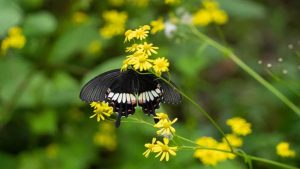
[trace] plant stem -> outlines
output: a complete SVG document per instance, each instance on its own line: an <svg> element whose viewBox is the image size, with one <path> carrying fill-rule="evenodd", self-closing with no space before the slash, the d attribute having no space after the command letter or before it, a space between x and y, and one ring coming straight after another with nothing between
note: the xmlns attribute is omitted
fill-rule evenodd
<svg viewBox="0 0 300 169"><path fill-rule="evenodd" d="M190 102L195 106L198 110L199 111L213 124L222 135L223 136L231 151L232 153L233 151L233 149L224 132L221 128L213 119L208 113L206 110L205 110L197 103L183 92L177 88L171 83L167 80L162 77L159 78L162 80L170 86L174 88L173 89L177 91L178 92Z"/></svg>
<svg viewBox="0 0 300 169"><path fill-rule="evenodd" d="M192 32L198 37L205 42L209 44L215 48L222 52L234 62L241 68L256 80L260 83L277 97L291 109L299 116L300 116L300 111L299 107L298 107L283 94L277 89L267 81L263 78L251 68L246 64L236 55L228 48L222 45L205 35L198 31L194 26L190 26Z"/></svg>
<svg viewBox="0 0 300 169"><path fill-rule="evenodd" d="M280 167L288 169L298 169L300 168L288 165L282 163L267 159L254 156L253 156L246 154L244 155L248 156L246 157L254 161L256 161L264 163L269 164ZM245 156L240 153L237 153L237 151L235 154L241 156Z"/></svg>

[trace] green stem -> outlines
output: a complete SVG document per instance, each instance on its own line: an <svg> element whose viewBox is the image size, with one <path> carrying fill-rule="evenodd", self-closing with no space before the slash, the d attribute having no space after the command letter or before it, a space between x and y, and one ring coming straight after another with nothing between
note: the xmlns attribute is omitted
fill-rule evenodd
<svg viewBox="0 0 300 169"><path fill-rule="evenodd" d="M254 156L248 155L246 153L247 158L251 159L251 160L260 162L273 165L276 166L288 169L298 169L300 168L288 165L282 163L267 159ZM245 156L239 153L234 153L239 156Z"/></svg>
<svg viewBox="0 0 300 169"><path fill-rule="evenodd" d="M222 135L223 136L231 151L233 152L233 149L224 132L221 128L205 110L197 103L183 92L177 88L171 83L167 80L162 77L159 78L168 84L168 85L172 87L190 102L196 107L198 111L199 111L213 124Z"/></svg>
<svg viewBox="0 0 300 169"><path fill-rule="evenodd" d="M228 48L222 45L205 35L200 32L193 26L191 26L191 31L198 37L205 42L209 44L215 48L222 52L234 62L241 68L256 80L260 83L277 97L291 109L299 116L300 116L300 109L291 101L283 94L277 89L267 81L258 74L251 68L246 64L236 55Z"/></svg>
<svg viewBox="0 0 300 169"><path fill-rule="evenodd" d="M202 149L216 151L227 153L231 153L249 160L249 159L251 160L260 162L273 165L276 166L288 169L300 169L300 168L299 168L281 163L274 161L258 157L249 155L240 149L235 149L234 151L230 150L231 151L219 149L206 147L201 147L193 141L184 137L178 135L174 135L174 137L176 137L187 142L197 145L198 146L178 146L179 148L186 149L196 150L197 149ZM131 117L132 120L135 120L133 121L125 121L127 122L144 124L153 126L152 125L152 124L140 119L138 119ZM122 122L124 122L123 120Z"/></svg>

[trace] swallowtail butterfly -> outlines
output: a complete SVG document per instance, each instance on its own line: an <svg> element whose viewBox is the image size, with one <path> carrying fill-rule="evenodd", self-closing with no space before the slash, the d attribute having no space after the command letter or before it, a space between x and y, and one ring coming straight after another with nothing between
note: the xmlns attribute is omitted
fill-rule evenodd
<svg viewBox="0 0 300 169"><path fill-rule="evenodd" d="M137 105L141 107L144 113L148 115L155 115L155 109L159 109L160 103L169 103L176 104L180 102L181 98L180 94L176 91L170 86L162 80L152 74L141 74L131 69L124 71L120 71L120 69L116 69L104 73L97 76L88 82L82 89L80 93L80 99L86 102L99 102L104 101L109 103L109 105L113 107L113 111L118 113L116 121L116 126L119 127L121 118L123 116L127 117L135 113L135 108Z"/></svg>

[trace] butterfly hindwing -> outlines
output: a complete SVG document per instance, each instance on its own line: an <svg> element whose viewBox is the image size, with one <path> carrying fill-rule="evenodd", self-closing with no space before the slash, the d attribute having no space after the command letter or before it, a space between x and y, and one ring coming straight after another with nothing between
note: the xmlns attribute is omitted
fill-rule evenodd
<svg viewBox="0 0 300 169"><path fill-rule="evenodd" d="M135 95L138 88L138 85L137 78L134 71L124 71L118 76L110 86L107 91L105 97L105 101L108 102L111 107L113 107L113 111L118 113L117 119L116 121L116 125L118 128L120 124L120 120L122 116L128 117L128 115L131 115L135 113L135 108L137 104L136 96Z"/></svg>
<svg viewBox="0 0 300 169"><path fill-rule="evenodd" d="M139 77L138 79L140 88L139 89L138 102L140 107L142 107L143 112L146 114L155 116L155 109L158 109L163 98L162 97L162 92L160 86L160 84L155 80L157 77L151 74L147 75L139 75Z"/></svg>
<svg viewBox="0 0 300 169"><path fill-rule="evenodd" d="M162 102L164 103L177 104L181 102L182 98L179 92L176 91L175 86L176 88L175 84L170 81L168 82L172 85L167 84L166 82L161 79L157 79L158 83L161 85L161 89L163 92L163 98Z"/></svg>

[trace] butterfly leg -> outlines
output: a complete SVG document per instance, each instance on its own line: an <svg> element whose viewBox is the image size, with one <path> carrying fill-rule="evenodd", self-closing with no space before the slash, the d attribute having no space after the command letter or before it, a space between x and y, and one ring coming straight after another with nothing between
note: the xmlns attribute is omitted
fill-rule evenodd
<svg viewBox="0 0 300 169"><path fill-rule="evenodd" d="M152 114L153 114L154 118L153 118L155 123L158 123L159 121L159 119L155 118L156 116L155 110Z"/></svg>
<svg viewBox="0 0 300 169"><path fill-rule="evenodd" d="M120 106L118 113L115 125L117 128L120 126L122 114L122 109Z"/></svg>

